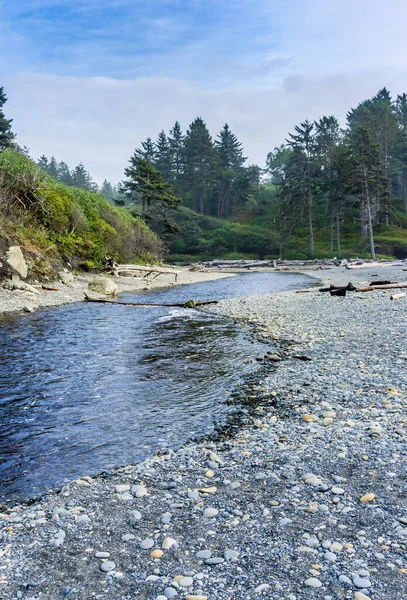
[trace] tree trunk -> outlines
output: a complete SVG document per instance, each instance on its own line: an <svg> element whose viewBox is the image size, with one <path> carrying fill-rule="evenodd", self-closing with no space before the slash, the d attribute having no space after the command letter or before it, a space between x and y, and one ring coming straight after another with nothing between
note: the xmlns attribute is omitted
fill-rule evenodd
<svg viewBox="0 0 407 600"><path fill-rule="evenodd" d="M332 202L331 205L330 224L329 247L329 251L331 258L333 254L333 248L334 228L334 208Z"/></svg>
<svg viewBox="0 0 407 600"><path fill-rule="evenodd" d="M340 225L339 210L337 206L336 213L336 227L337 247L337 253L339 259L341 256L340 234Z"/></svg>
<svg viewBox="0 0 407 600"><path fill-rule="evenodd" d="M367 215L368 223L369 243L371 256L374 261L376 259L374 243L373 231L373 227L371 211L371 205L369 196L368 196L366 201L367 205Z"/></svg>
<svg viewBox="0 0 407 600"><path fill-rule="evenodd" d="M312 210L312 201L310 198L309 207L309 232L310 252L310 257L313 258L314 256L314 233L313 229Z"/></svg>

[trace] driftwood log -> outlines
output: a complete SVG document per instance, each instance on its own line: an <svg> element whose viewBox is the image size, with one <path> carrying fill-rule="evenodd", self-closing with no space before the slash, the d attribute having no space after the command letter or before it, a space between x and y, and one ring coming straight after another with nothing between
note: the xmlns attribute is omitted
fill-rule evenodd
<svg viewBox="0 0 407 600"><path fill-rule="evenodd" d="M396 294L392 295L390 299L393 300L397 300L407 296L407 294L405 293L398 293L400 294Z"/></svg>
<svg viewBox="0 0 407 600"><path fill-rule="evenodd" d="M402 289L407 288L407 282L400 282L398 283L387 284L381 285L371 285L367 287L357 289L358 292L368 292L376 290L397 289Z"/></svg>
<svg viewBox="0 0 407 600"><path fill-rule="evenodd" d="M217 304L219 302L217 300L211 301L198 301L190 300L186 302L182 303L139 303L125 302L93 297L85 293L85 301L91 302L129 306L142 308L155 307L163 307L172 308L176 307L181 308L193 308L205 305Z"/></svg>

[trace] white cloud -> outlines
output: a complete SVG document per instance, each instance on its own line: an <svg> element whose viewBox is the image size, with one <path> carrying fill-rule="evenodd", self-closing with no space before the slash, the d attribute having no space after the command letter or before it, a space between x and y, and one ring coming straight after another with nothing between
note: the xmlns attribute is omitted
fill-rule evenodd
<svg viewBox="0 0 407 600"><path fill-rule="evenodd" d="M14 127L20 144L29 146L33 158L43 154L55 156L73 166L81 160L99 182L106 178L114 182L120 181L130 153L148 136L155 137L162 128L168 131L178 119L184 128L198 115L205 119L214 137L226 121L242 141L250 161L263 165L268 152L281 143L295 124L307 118L315 119L325 114L334 114L343 120L348 109L386 86L395 94L407 91L407 70L381 68L350 73L335 73L321 77L292 74L276 87L231 87L213 90L204 89L182 80L158 77L127 81L104 78L83 78L28 74L7 77L3 82L9 97L6 115L14 118Z"/></svg>

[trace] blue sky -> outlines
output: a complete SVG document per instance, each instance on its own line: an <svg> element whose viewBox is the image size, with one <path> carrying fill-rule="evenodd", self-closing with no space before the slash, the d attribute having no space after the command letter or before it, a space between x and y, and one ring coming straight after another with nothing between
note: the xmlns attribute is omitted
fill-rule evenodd
<svg viewBox="0 0 407 600"><path fill-rule="evenodd" d="M4 85L8 94L7 115L14 118L14 127L20 142L30 147L33 157L43 153L74 164L82 160L99 181L105 176L114 181L120 180L129 153L149 134L155 136L161 128L168 129L177 118L184 127L198 114L205 118L214 135L227 120L242 140L251 161L263 163L267 152L283 141L287 133L298 121L332 113L342 119L349 107L387 85L395 94L407 91L405 23L407 19L407 2L401 0L186 0L0 0L0 85Z"/></svg>

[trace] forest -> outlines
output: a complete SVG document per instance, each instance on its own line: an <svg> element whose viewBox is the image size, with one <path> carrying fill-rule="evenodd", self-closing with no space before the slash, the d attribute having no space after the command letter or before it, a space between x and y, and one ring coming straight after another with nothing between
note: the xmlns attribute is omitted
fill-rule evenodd
<svg viewBox="0 0 407 600"><path fill-rule="evenodd" d="M385 87L374 96L349 109L343 124L334 115L321 116L317 121L305 120L288 132L284 144L270 150L262 166L249 163L242 143L227 123L214 138L203 119L198 116L184 132L178 120L168 132L162 130L154 141L150 136L135 150L124 169L124 179L115 185L105 179L99 188L82 163L71 169L66 163L44 155L37 160L38 167L53 179L64 185L102 194L108 201L130 211L134 217L142 219L163 240L168 260L178 261L217 256L231 256L307 258L356 254L363 256L407 256L407 94L393 96ZM0 142L4 148L11 145L27 155L29 150L19 148L11 131L11 122L0 112ZM5 95L2 89L0 111L5 101Z"/></svg>

